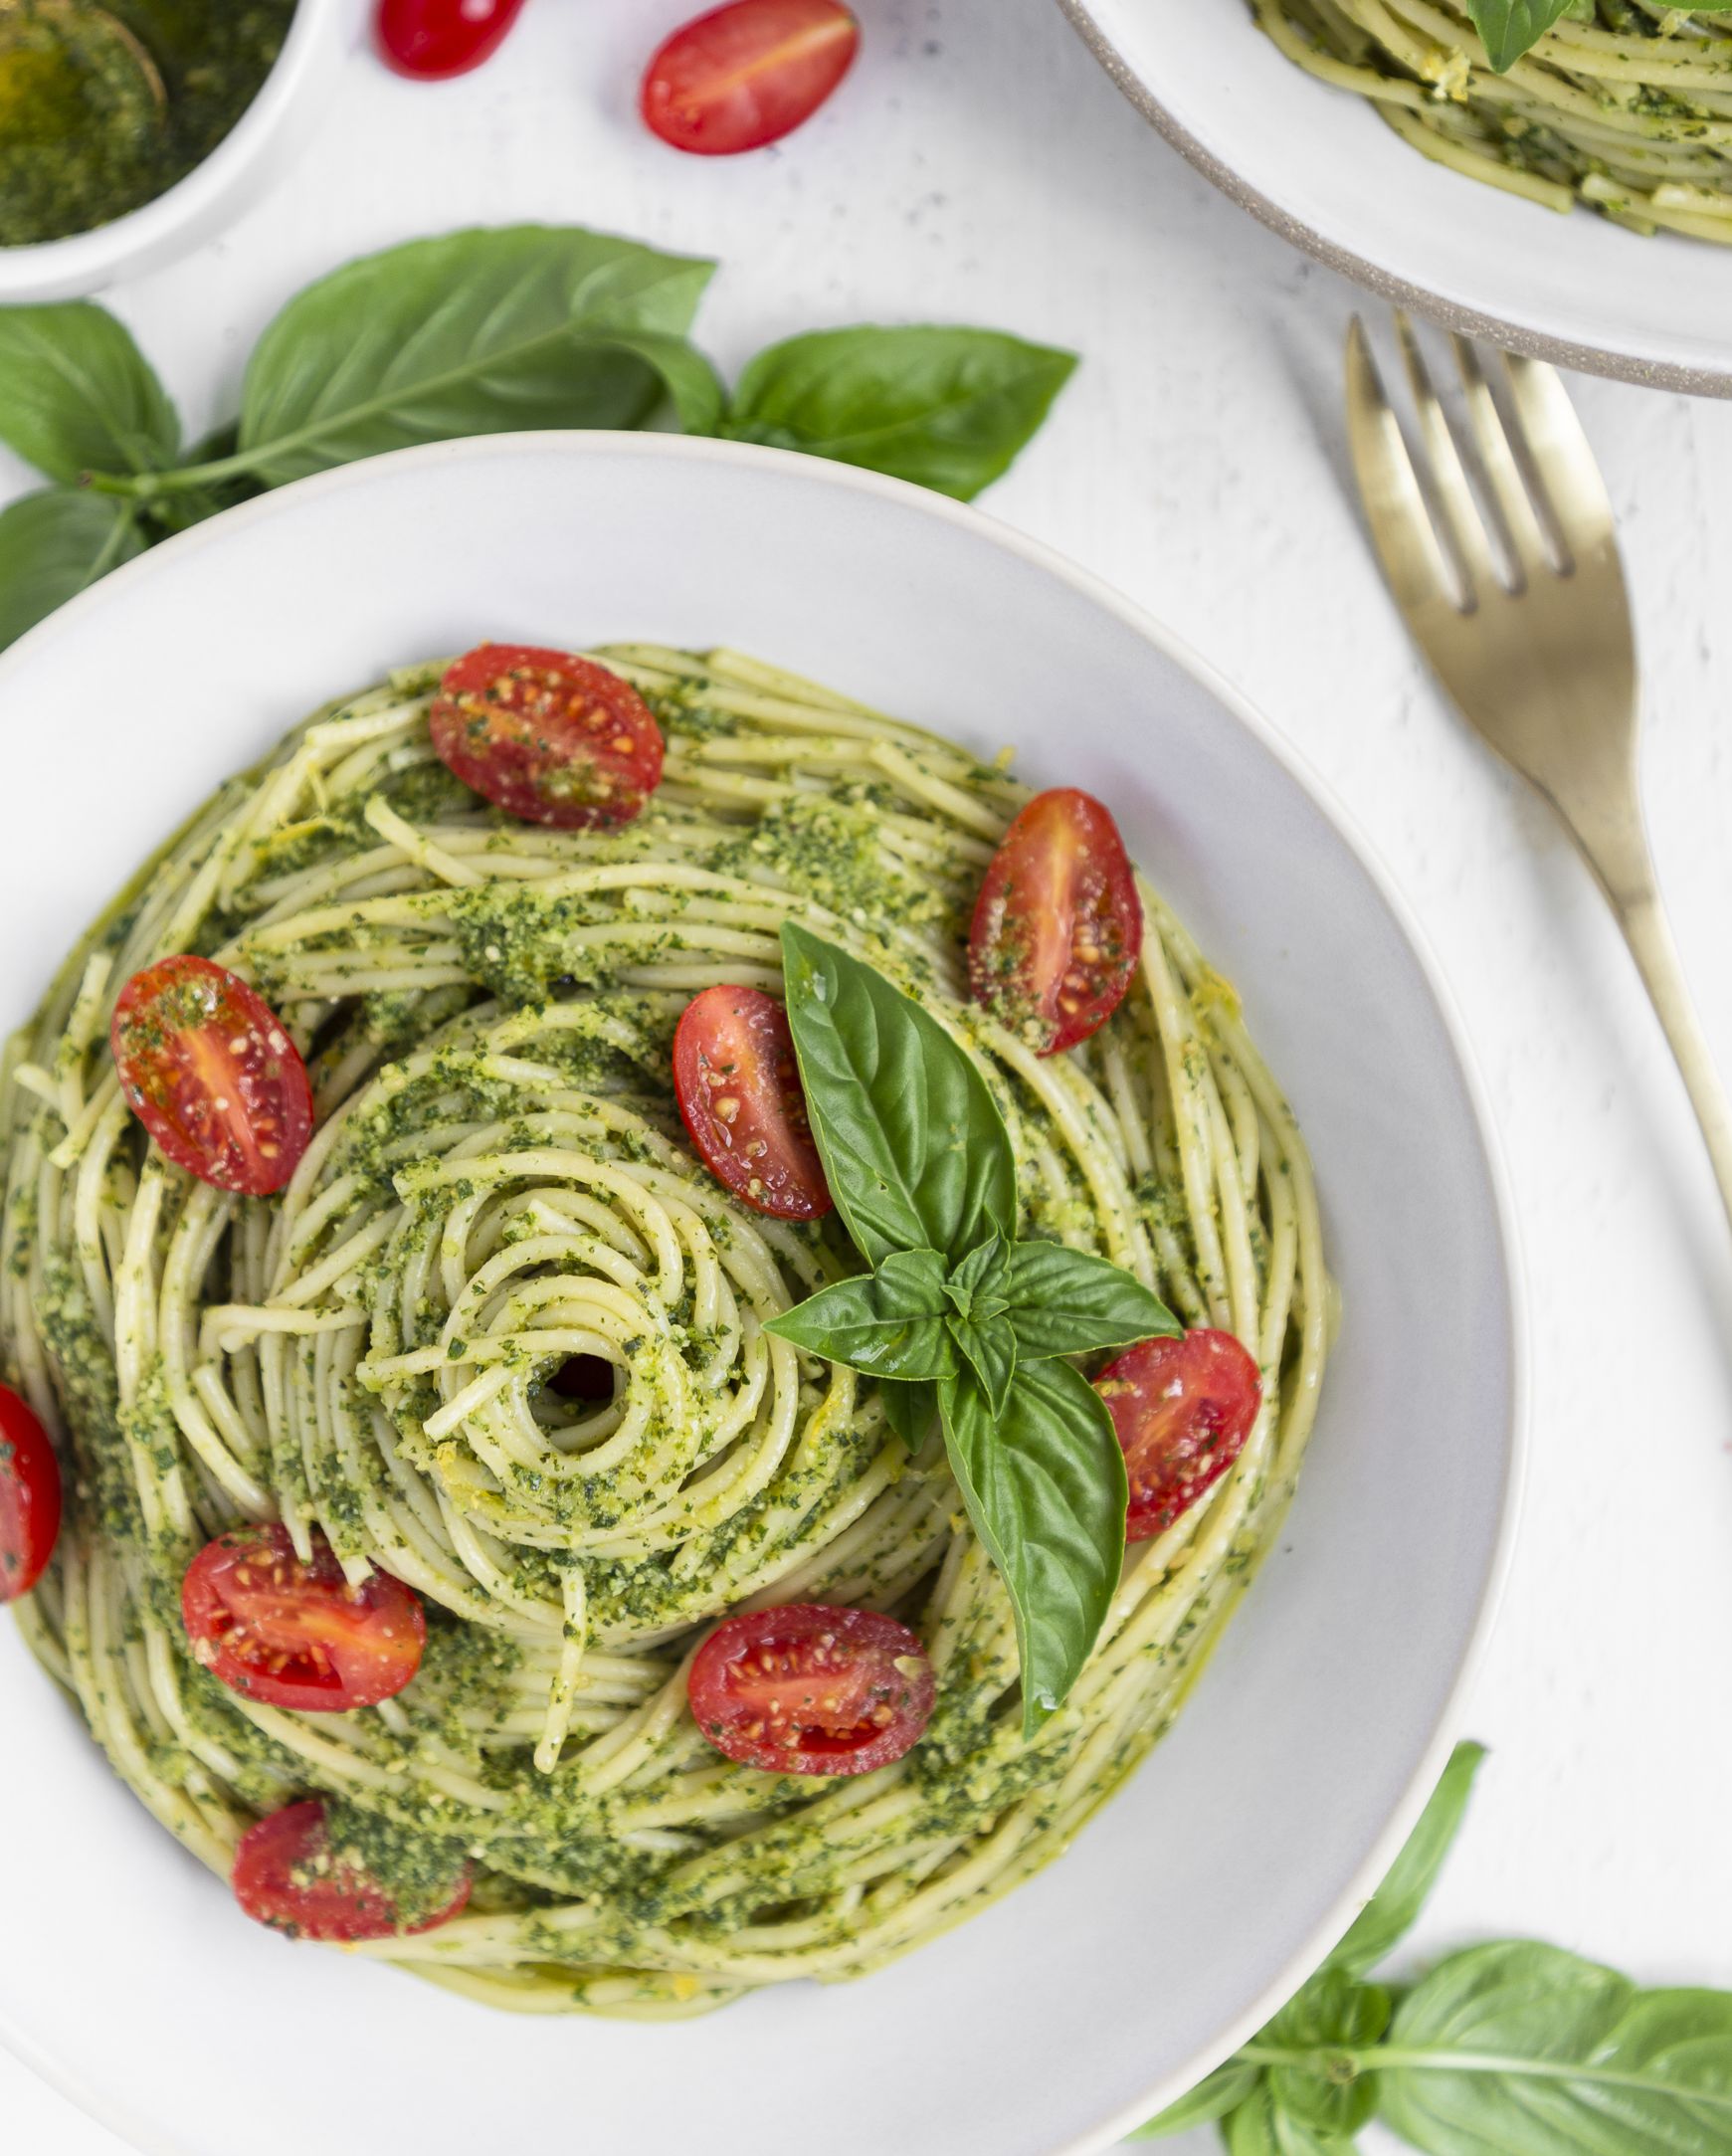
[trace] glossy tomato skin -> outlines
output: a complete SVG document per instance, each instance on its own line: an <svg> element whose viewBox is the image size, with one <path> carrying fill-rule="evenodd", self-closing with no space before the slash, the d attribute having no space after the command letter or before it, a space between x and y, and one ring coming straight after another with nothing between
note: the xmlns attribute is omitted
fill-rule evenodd
<svg viewBox="0 0 1732 2156"><path fill-rule="evenodd" d="M451 1901L417 1922L404 1923L390 1895L364 1870L334 1857L325 1804L312 1798L289 1806L258 1822L241 1840L232 1873L232 1887L245 1914L292 1938L328 1942L349 1942L431 1931L459 1914L470 1899L473 1880L467 1867L458 1875Z"/></svg>
<svg viewBox="0 0 1732 2156"><path fill-rule="evenodd" d="M901 1758L923 1735L935 1698L935 1675L920 1639L899 1622L877 1613L813 1604L794 1604L738 1615L719 1626L699 1649L688 1675L688 1698L699 1728L710 1743L732 1760L777 1774L862 1775Z"/></svg>
<svg viewBox="0 0 1732 2156"><path fill-rule="evenodd" d="M1060 1053L1089 1037L1111 1017L1129 988L1142 948L1143 916L1131 866L1110 811L1089 794L1069 788L1049 790L1028 803L1012 823L983 881L972 922L969 959L971 993L999 1022L1042 1057Z"/></svg>
<svg viewBox="0 0 1732 2156"><path fill-rule="evenodd" d="M1163 1532L1203 1497L1237 1461L1255 1423L1263 1392L1256 1363L1235 1335L1200 1327L1176 1337L1139 1342L1102 1371L1094 1383L1108 1409L1125 1456L1130 1489L1126 1539L1142 1541Z"/></svg>
<svg viewBox="0 0 1732 2156"><path fill-rule="evenodd" d="M568 829L612 828L637 818L662 778L665 744L654 717L634 687L617 674L578 656L543 648L482 644L447 670L431 708L430 727L435 751L460 780L491 803L522 820Z"/></svg>
<svg viewBox="0 0 1732 2156"><path fill-rule="evenodd" d="M375 24L379 51L394 71L422 82L452 79L479 67L496 51L522 11L524 0L380 0Z"/></svg>
<svg viewBox="0 0 1732 2156"><path fill-rule="evenodd" d="M349 1586L328 1544L315 1534L311 1563L299 1560L286 1527L264 1524L221 1535L198 1554L183 1577L182 1615L195 1660L233 1690L260 1703L304 1712L339 1712L377 1704L403 1690L419 1668L426 1638L425 1614L416 1593L392 1576L375 1571L358 1589Z"/></svg>
<svg viewBox="0 0 1732 2156"><path fill-rule="evenodd" d="M674 148L700 155L730 155L762 147L797 129L833 94L853 64L861 41L858 21L841 0L734 0L684 25L660 48L649 65L641 95L641 110L650 129Z"/></svg>
<svg viewBox="0 0 1732 2156"><path fill-rule="evenodd" d="M679 1111L694 1145L712 1174L747 1205L778 1218L808 1220L828 1214L834 1206L811 1127L785 1008L756 988L717 985L699 993L682 1013L674 1042L673 1067Z"/></svg>
<svg viewBox="0 0 1732 2156"><path fill-rule="evenodd" d="M129 978L118 995L109 1041L125 1098L163 1155L211 1186L248 1195L267 1196L287 1186L305 1151L313 1130L313 1099L304 1061L274 1011L247 982L206 958L185 954L165 958Z"/></svg>
<svg viewBox="0 0 1732 2156"><path fill-rule="evenodd" d="M35 1410L13 1389L0 1384L0 1605L30 1593L39 1582L53 1554L62 1519L62 1480L55 1450Z"/></svg>

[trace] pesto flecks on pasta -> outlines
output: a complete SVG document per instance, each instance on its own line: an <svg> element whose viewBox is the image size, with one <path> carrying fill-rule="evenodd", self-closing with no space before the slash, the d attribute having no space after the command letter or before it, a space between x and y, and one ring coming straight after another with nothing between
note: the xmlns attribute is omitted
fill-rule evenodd
<svg viewBox="0 0 1732 2156"><path fill-rule="evenodd" d="M1455 170L1562 211L1579 201L1640 233L1664 230L1722 243L1732 241L1732 17L1644 0L1585 0L1570 9L1503 73L1495 72L1462 0L1250 0L1258 22L1285 55L1325 82L1368 98L1391 126L1422 152Z"/></svg>
<svg viewBox="0 0 1732 2156"><path fill-rule="evenodd" d="M34 1513L14 1613L131 1790L260 1916L512 2009L678 2017L768 1983L861 1974L959 1922L1058 1855L1165 1730L1287 1505L1320 1394L1330 1299L1306 1149L1227 987L1123 854L1107 812L1074 792L1039 796L957 746L741 656L623 646L536 676L517 647L415 670L319 713L191 818L74 952L5 1064L4 1373L0 1536L44 1426L64 1477L65 1521ZM983 1240L944 1251L852 1201L791 954L829 1023L850 980L931 1047L934 1094L965 1079L976 1122L949 1164ZM980 1457L1026 1383L1052 1431L1075 1430L1114 1505L1101 1608L1050 1697L1022 1698L1024 1657L1050 1655ZM925 1332L866 1324L829 1359L812 1328L880 1289L934 1298ZM1058 944L1014 940L1038 898ZM1006 1148L996 1197L981 1146ZM1092 1312L1076 1332L1057 1280Z"/></svg>

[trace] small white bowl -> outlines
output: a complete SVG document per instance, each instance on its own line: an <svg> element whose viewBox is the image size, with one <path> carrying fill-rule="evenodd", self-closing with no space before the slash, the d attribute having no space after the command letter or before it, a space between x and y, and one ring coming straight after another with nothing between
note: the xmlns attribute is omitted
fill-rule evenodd
<svg viewBox="0 0 1732 2156"><path fill-rule="evenodd" d="M299 0L281 54L251 105L213 152L170 188L133 211L90 231L34 245L0 248L0 304L90 296L125 276L139 274L183 253L236 215L264 190L302 145L319 119L337 63L353 42L354 0Z"/></svg>
<svg viewBox="0 0 1732 2156"><path fill-rule="evenodd" d="M1032 781L1082 786L1112 801L1128 841L1235 985L1312 1145L1344 1320L1293 1514L1171 1735L1059 1862L963 1927L851 1988L795 1984L675 2026L502 2016L358 1958L289 1945L238 1915L230 1894L145 1814L0 1619L0 1846L7 1850L0 2039L151 2156L211 2156L245 2142L251 2156L296 2156L323 2144L455 2156L492 2147L762 2156L767 2110L840 2156L1093 2156L1187 2085L1283 2004L1375 1886L1443 1765L1507 1559L1525 1395L1518 1290L1505 1196L1472 1068L1416 926L1342 816L1272 728L1177 640L1083 573L971 509L866 472L748 446L668 436L572 433L491 437L406 451L297 483L169 540L74 601L0 660L13 825L0 855L0 1024L21 1022L61 954L124 877L221 777L259 757L303 711L399 663L481 640L730 642L992 752L1014 741ZM260 2032L317 2032L289 2066L262 2062Z"/></svg>

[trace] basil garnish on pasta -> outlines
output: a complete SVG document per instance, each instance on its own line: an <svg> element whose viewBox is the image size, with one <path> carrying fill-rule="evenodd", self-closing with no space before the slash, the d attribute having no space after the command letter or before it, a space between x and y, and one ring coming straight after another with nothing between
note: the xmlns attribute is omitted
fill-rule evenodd
<svg viewBox="0 0 1732 2156"><path fill-rule="evenodd" d="M838 1211L873 1272L829 1285L766 1328L812 1354L899 1385L937 1389L897 1400L891 1418L907 1443L918 1444L935 1405L969 1517L1012 1595L1021 1660L1025 1735L1031 1736L1069 1692L1098 1636L1123 1561L1127 1492L1123 1455L1102 1399L1062 1357L1179 1333L1179 1324L1158 1297L1122 1268L1055 1242L1015 1242L1016 1159L1004 1120L973 1059L933 1017L864 961L790 921L781 928L787 1008L812 1124Z"/></svg>

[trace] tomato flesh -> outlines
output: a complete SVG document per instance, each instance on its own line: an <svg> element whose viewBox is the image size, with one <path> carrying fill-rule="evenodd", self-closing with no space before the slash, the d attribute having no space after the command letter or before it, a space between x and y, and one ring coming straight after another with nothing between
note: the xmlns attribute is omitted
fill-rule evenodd
<svg viewBox="0 0 1732 2156"><path fill-rule="evenodd" d="M410 1682L419 1667L426 1637L425 1612L413 1590L389 1575L375 1571L360 1587L350 1587L328 1543L315 1536L311 1563L302 1563L282 1525L263 1525L228 1533L209 1543L191 1563L182 1583L182 1614L195 1660L236 1692L264 1704L309 1712L341 1712L390 1699Z"/></svg>
<svg viewBox="0 0 1732 2156"><path fill-rule="evenodd" d="M417 80L443 80L462 75L481 65L496 51L522 10L525 0L380 0L376 20L378 49L394 71Z"/></svg>
<svg viewBox="0 0 1732 2156"><path fill-rule="evenodd" d="M1200 1327L1177 1337L1143 1341L1118 1358L1095 1380L1124 1451L1130 1490L1126 1532L1128 1541L1146 1540L1164 1531L1200 1500L1237 1461L1255 1423L1263 1392L1256 1363L1235 1335Z"/></svg>
<svg viewBox="0 0 1732 2156"><path fill-rule="evenodd" d="M214 1187L250 1195L269 1195L288 1184L305 1151L313 1130L313 1100L304 1061L274 1011L243 979L207 959L186 954L167 957L131 977L119 992L109 1041L125 1098L163 1155Z"/></svg>
<svg viewBox="0 0 1732 2156"><path fill-rule="evenodd" d="M834 1204L813 1136L785 1008L754 987L715 986L699 993L682 1013L674 1041L673 1068L679 1110L692 1142L711 1173L750 1207L778 1218L808 1220L830 1213Z"/></svg>
<svg viewBox="0 0 1732 2156"><path fill-rule="evenodd" d="M333 1849L326 1806L320 1799L297 1802L258 1822L240 1841L231 1883L240 1905L249 1916L293 1938L329 1942L350 1942L430 1931L459 1914L469 1900L473 1880L467 1865L456 1874L451 1899L431 1915L406 1924L390 1895L366 1870Z"/></svg>
<svg viewBox="0 0 1732 2156"><path fill-rule="evenodd" d="M34 1409L13 1389L0 1385L0 1605L24 1596L38 1584L51 1559L61 1526L63 1493L59 1464L51 1442Z"/></svg>
<svg viewBox="0 0 1732 2156"><path fill-rule="evenodd" d="M852 66L860 44L860 26L851 11L838 0L734 0L684 25L656 52L644 79L640 106L651 131L674 148L701 155L730 155L771 144L804 123L832 95Z"/></svg>
<svg viewBox="0 0 1732 2156"><path fill-rule="evenodd" d="M688 1696L696 1723L711 1745L737 1762L784 1775L850 1775L866 1773L902 1757L919 1740L932 1713L935 1675L918 1635L888 1616L861 1610L798 1603L739 1615L722 1623L701 1646L688 1674Z"/></svg>
<svg viewBox="0 0 1732 2156"><path fill-rule="evenodd" d="M468 653L446 672L430 711L430 730L435 751L460 780L489 802L522 820L569 829L608 828L638 817L663 776L664 742L655 718L631 685L607 669L575 655L542 648L484 644Z"/></svg>
<svg viewBox="0 0 1732 2156"><path fill-rule="evenodd" d="M1043 1057L1061 1052L1094 1034L1116 1010L1130 984L1142 948L1143 920L1133 873L1111 813L1098 801L1077 789L1054 789L1032 799L1013 822L987 871L973 915L969 959L971 993L998 1021Z"/></svg>

